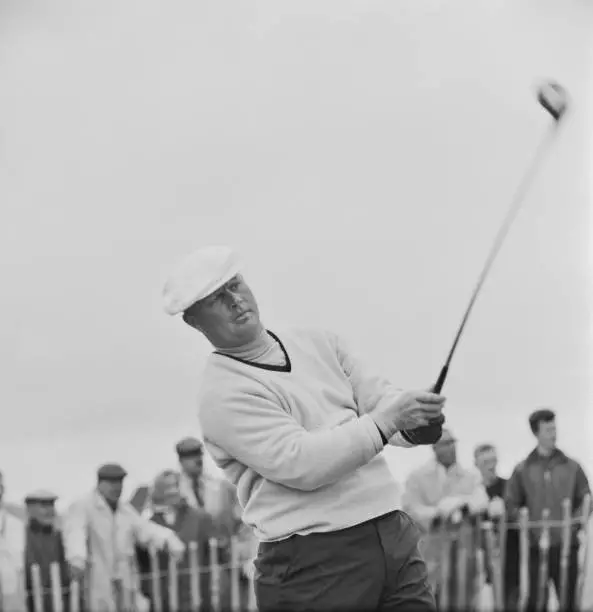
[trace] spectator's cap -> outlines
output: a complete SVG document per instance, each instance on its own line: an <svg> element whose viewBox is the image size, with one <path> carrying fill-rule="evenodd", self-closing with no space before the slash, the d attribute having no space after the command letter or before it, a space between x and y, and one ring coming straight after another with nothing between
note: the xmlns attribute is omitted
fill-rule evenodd
<svg viewBox="0 0 593 612"><path fill-rule="evenodd" d="M37 490L32 492L25 497L25 504L27 505L39 503L48 504L54 504L58 497L58 496L51 492L46 490Z"/></svg>
<svg viewBox="0 0 593 612"><path fill-rule="evenodd" d="M450 429L443 426L441 438L432 446L440 445L444 443L456 443L457 441L456 437L455 437Z"/></svg>
<svg viewBox="0 0 593 612"><path fill-rule="evenodd" d="M115 481L121 481L127 476L127 472L118 464L110 463L104 465L100 467L97 473L98 480Z"/></svg>
<svg viewBox="0 0 593 612"><path fill-rule="evenodd" d="M231 248L223 246L210 246L195 251L177 264L167 281L163 290L164 308L166 313L170 315L176 315L183 312L195 303L210 295L234 277L241 270L242 266L238 255Z"/></svg>
<svg viewBox="0 0 593 612"><path fill-rule="evenodd" d="M176 445L176 451L179 458L195 456L203 454L203 445L201 441L196 438L191 437L187 437L179 441Z"/></svg>

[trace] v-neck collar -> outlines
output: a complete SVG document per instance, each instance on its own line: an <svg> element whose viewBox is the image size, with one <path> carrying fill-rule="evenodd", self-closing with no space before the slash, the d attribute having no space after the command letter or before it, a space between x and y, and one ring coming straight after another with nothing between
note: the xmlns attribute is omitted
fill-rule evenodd
<svg viewBox="0 0 593 612"><path fill-rule="evenodd" d="M285 360L285 365L278 365L259 363L247 360L231 355L226 354L219 351L214 351L214 353L254 367L270 371L283 372L290 373L292 369L291 361L285 347L280 339L274 333L269 330L265 330L279 345L283 353Z"/></svg>

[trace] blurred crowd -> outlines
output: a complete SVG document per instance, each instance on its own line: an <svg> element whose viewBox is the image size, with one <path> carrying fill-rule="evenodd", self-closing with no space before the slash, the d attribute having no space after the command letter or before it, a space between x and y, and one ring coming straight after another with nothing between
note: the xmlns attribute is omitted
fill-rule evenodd
<svg viewBox="0 0 593 612"><path fill-rule="evenodd" d="M34 491L25 498L26 516L22 517L5 500L4 482L0 473L0 611L39 611L39 603L34 602L32 566L36 566L44 595L42 609L46 612L59 612L52 591L52 566L58 565L63 597L62 610L72 610L70 583L75 580L84 585L76 609L109 612L122 611L121 593L134 591L135 610L168 611L168 598L159 592L161 602L155 607L155 581L149 577L155 564L162 578L159 589L166 592L171 586L166 577L172 559L179 569L178 610L195 610L188 583L191 545L201 568L219 564L219 597L216 608L230 609L230 567L237 567L241 588L247 590L253 575L257 543L249 527L243 524L234 487L221 477L209 475L204 468L204 449L201 440L187 437L176 444L179 467L158 473L154 481L138 488L127 502L121 499L126 470L118 464L106 464L98 468L96 486L58 517L55 506L56 496L48 491ZM575 595L579 589L579 574L585 578L582 587L585 604L593 609L593 568L583 565L578 546L589 537L583 526L591 522L574 520L564 552L561 524L568 512L577 519L590 515L586 507L591 488L583 468L556 446L556 414L543 408L532 413L528 422L535 439L535 447L515 468L507 481L497 473L497 448L486 442L475 447L473 466L464 466L457 460L455 435L447 428L433 448L432 460L411 473L405 483L402 504L424 534L423 551L429 570L429 578L439 601L445 587L452 602L458 581L443 584L442 563L450 563L449 576L456 576L457 555L454 545L443 559L442 527L452 525L464 517L491 522L495 531L505 522L507 534L504 544L504 608L516 610L519 596L519 514L524 507L536 527L529 530L529 584L527 610L536 609L536 598L550 584L560 593L562 571L567 582L566 609L576 609ZM540 585L541 519L553 521L549 536L547 584ZM211 579L207 572L200 573L200 610L212 609ZM471 557L467 571L476 573L475 557ZM485 571L485 585L492 581L491 571ZM487 543L477 540L474 549L483 549Z"/></svg>

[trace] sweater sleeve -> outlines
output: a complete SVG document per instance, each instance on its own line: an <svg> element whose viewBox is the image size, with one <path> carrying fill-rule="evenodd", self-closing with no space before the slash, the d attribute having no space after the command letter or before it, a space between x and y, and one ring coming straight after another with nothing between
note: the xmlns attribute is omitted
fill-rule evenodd
<svg viewBox="0 0 593 612"><path fill-rule="evenodd" d="M394 401L402 393L402 389L398 388L385 378L370 373L362 361L355 357L343 339L334 334L330 334L339 362L352 387L355 400L359 410L359 414L366 414L372 411L381 401L388 402Z"/></svg>
<svg viewBox="0 0 593 612"><path fill-rule="evenodd" d="M200 423L206 445L216 461L219 449L268 480L292 488L305 491L312 491L333 483L366 464L384 448L376 425L368 415L353 419L332 429L306 430L281 406L280 401L265 392L253 389L227 389L202 399L200 403Z"/></svg>
<svg viewBox="0 0 593 612"><path fill-rule="evenodd" d="M398 388L386 379L379 376L370 374L362 362L355 358L343 339L334 334L330 334L338 360L353 389L354 397L359 410L359 414L366 414L372 411L381 402L392 402L402 393L402 389ZM389 445L404 448L410 448L416 446L404 439L399 431L388 440Z"/></svg>

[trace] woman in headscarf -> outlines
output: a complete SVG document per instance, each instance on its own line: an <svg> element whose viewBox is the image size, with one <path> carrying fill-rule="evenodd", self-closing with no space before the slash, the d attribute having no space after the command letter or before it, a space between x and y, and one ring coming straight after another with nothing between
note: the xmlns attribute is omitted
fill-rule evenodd
<svg viewBox="0 0 593 612"><path fill-rule="evenodd" d="M190 507L180 494L180 474L173 470L165 470L156 477L152 485L150 498L151 506L149 517L154 522L175 532L187 548L185 556L177 566L178 576L178 597L179 611L193 611L191 596L191 566L190 557L192 553L189 544L196 541L198 550L198 567L203 569L209 566L208 540L213 535L213 528L210 516L201 509ZM169 556L166 552L160 551L153 555L147 549L138 549L138 563L141 576L142 591L151 603L151 609L155 610L152 573L158 572L160 580L161 611L171 612L169 569ZM201 610L208 610L210 606L210 576L208 572L200 571L200 586ZM152 566L156 560L156 567Z"/></svg>

